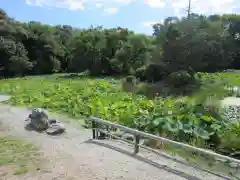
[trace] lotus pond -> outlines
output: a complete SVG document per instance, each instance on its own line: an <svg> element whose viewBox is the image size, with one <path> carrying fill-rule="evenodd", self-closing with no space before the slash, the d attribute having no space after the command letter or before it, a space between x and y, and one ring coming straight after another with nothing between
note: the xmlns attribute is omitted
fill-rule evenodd
<svg viewBox="0 0 240 180"><path fill-rule="evenodd" d="M52 111L64 113L77 119L82 119L87 116L92 115L99 117L148 132L168 137L172 139L193 144L199 146L212 145L224 148L235 149L240 147L231 147L238 144L235 138L226 141L229 147L225 147L224 141L219 142L219 139L224 139L225 135L222 131L226 132L226 124L218 115L213 113L211 108L207 108L194 102L194 98L182 97L169 97L165 98L157 97L153 99L148 99L144 96L123 92L121 88L120 80L108 78L90 78L86 77L70 78L64 78L64 76L44 76L40 77L31 77L8 79L0 80L0 92L11 94L10 104L31 107L41 107ZM232 140L232 143L228 143Z"/></svg>

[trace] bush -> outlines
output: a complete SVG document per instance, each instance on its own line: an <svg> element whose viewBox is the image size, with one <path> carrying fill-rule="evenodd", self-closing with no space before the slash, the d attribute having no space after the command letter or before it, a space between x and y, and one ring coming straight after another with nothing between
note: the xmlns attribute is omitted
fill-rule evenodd
<svg viewBox="0 0 240 180"><path fill-rule="evenodd" d="M144 66L142 67L137 69L135 74L137 78L138 78L142 81L154 82L161 81L163 78L165 73L164 68L164 66L162 65L152 64L148 64L150 65Z"/></svg>
<svg viewBox="0 0 240 180"><path fill-rule="evenodd" d="M123 80L122 85L122 89L127 92L136 92L137 86L136 88L137 82L136 77L131 75L129 76L128 76L124 79Z"/></svg>
<svg viewBox="0 0 240 180"><path fill-rule="evenodd" d="M124 79L124 82L131 83L135 85L136 85L136 83L137 81L135 76L130 75L128 76Z"/></svg>
<svg viewBox="0 0 240 180"><path fill-rule="evenodd" d="M178 72L174 72L169 75L169 81L170 85L172 85L176 87L186 86L186 85L190 84L193 79L193 77L186 71L176 71Z"/></svg>
<svg viewBox="0 0 240 180"><path fill-rule="evenodd" d="M160 83L143 83L139 84L137 90L137 94L140 94L148 97L149 98L153 98L160 95L163 96L165 96L167 93L167 88L165 88L163 83L159 82Z"/></svg>
<svg viewBox="0 0 240 180"><path fill-rule="evenodd" d="M141 67L137 69L136 68L135 76L141 81L146 81L147 80L146 77L146 68L147 70L146 66L143 66Z"/></svg>
<svg viewBox="0 0 240 180"><path fill-rule="evenodd" d="M234 151L240 151L240 123L234 123L236 124L232 124L223 131L220 132L219 135L221 139L221 144L219 148L222 149L230 151L228 152L230 153Z"/></svg>

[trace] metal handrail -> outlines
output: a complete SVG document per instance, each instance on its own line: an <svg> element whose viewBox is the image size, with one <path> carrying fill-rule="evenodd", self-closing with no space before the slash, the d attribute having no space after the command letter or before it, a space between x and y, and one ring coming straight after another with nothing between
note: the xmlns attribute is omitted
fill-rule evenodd
<svg viewBox="0 0 240 180"><path fill-rule="evenodd" d="M240 165L240 160L236 159L223 155L219 154L209 150L196 147L186 144L175 141L165 138L147 133L134 129L117 124L110 122L96 117L92 117L92 116L88 119L93 122L92 123L93 139L97 138L96 137L96 133L97 123L98 123L116 128L121 129L126 132L133 134L135 137L135 147L134 152L136 155L139 151L139 143L140 137L149 138L149 139L158 141L166 143L182 148L184 148L192 152L196 152L207 155L213 156L217 158L232 162L236 163Z"/></svg>

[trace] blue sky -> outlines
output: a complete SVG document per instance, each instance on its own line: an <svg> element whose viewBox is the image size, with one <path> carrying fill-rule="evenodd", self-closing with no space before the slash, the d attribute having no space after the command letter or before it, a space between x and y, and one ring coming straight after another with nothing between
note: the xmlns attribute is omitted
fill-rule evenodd
<svg viewBox="0 0 240 180"><path fill-rule="evenodd" d="M160 21L169 16L182 16L186 14L185 10L188 4L188 0L1 0L0 8L4 9L8 14L9 16L21 21L39 21L46 24L56 25L57 24L67 24L75 27L86 28L92 25L102 25L105 27L114 27L119 26L131 29L139 33L151 34L152 30L151 25L156 22ZM197 13L209 14L216 13L240 13L240 0L192 0L193 11Z"/></svg>

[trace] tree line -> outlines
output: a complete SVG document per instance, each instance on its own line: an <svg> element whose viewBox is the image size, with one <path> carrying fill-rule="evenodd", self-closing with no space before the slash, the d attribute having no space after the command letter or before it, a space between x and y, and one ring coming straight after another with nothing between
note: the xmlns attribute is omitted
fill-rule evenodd
<svg viewBox="0 0 240 180"><path fill-rule="evenodd" d="M134 75L142 80L153 81L158 81L168 77L180 78L189 82L195 72L215 72L230 68L240 69L240 15L234 14L217 15L205 16L192 13L188 18L167 17L163 23L153 25L153 33L151 36L139 34L122 27L106 29L101 26L84 29L75 28L68 25L62 25L52 26L32 21L27 23L14 20L2 10L0 12L0 76L5 77L22 76L31 74L49 74L57 72L80 72L87 71L92 75L98 76L103 75L113 76L114 75Z"/></svg>

